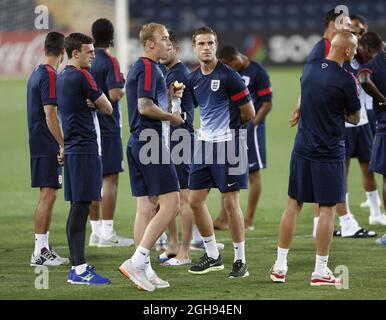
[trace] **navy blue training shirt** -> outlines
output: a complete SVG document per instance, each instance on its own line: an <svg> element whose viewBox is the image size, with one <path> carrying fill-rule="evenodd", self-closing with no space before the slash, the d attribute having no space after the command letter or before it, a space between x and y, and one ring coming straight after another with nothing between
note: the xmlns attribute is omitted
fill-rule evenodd
<svg viewBox="0 0 386 320"><path fill-rule="evenodd" d="M239 107L249 102L251 99L249 91L240 75L234 70L225 64L218 62L214 70L208 75L204 75L199 67L192 72L189 76L189 90L193 91L193 96L199 107L200 121L199 139L202 140L216 142L231 140L230 129L239 129L241 126Z"/></svg>
<svg viewBox="0 0 386 320"><path fill-rule="evenodd" d="M173 129L178 128L184 128L191 132L194 132L193 124L194 116L194 100L192 94L190 90L184 90L183 96L181 99L181 106L182 112L186 113L185 123L178 127L172 127ZM179 62L167 71L165 75L166 79L167 86L170 87L170 85L176 81L180 82L185 84L185 87L188 83L188 78L190 71L183 63Z"/></svg>
<svg viewBox="0 0 386 320"><path fill-rule="evenodd" d="M154 104L166 112L168 111L168 91L165 79L158 63L148 58L141 57L132 66L127 76L126 87L126 93L130 130L134 137L138 137L141 131L145 129L155 129L161 137L162 133L162 121L158 120L154 120L141 115L138 110L138 98L148 98L153 100Z"/></svg>
<svg viewBox="0 0 386 320"><path fill-rule="evenodd" d="M386 97L386 52L382 50L382 52L378 54L375 58L371 59L368 63L363 65L359 73L363 71L371 72L371 78L374 83L380 92ZM386 134L386 111L380 108L377 102L373 99L373 108L375 112L375 116L377 121L376 132L382 134Z"/></svg>
<svg viewBox="0 0 386 320"><path fill-rule="evenodd" d="M316 61L314 60L319 60L323 58L326 58L330 50L331 45L328 39L323 38L318 42L316 44L311 51L307 58L306 63L310 63Z"/></svg>
<svg viewBox="0 0 386 320"><path fill-rule="evenodd" d="M103 93L98 87L90 73L83 69L79 69L68 64L58 76L57 84L58 106L61 117L65 147L65 154L97 154L101 155L100 142L100 131L98 119L95 110L88 107L86 100L89 99L93 102L99 98Z"/></svg>
<svg viewBox="0 0 386 320"><path fill-rule="evenodd" d="M105 137L120 137L121 135L122 120L121 113L121 106L120 101L116 102L112 102L109 98L109 90L117 88L124 88L124 79L120 71L119 61L109 53L107 49L101 48L95 48L95 58L92 63L90 71L97 84L110 101L113 108L113 114L109 115L98 113L98 118L102 136Z"/></svg>
<svg viewBox="0 0 386 320"><path fill-rule="evenodd" d="M272 90L268 74L261 64L251 60L249 66L243 70L239 72L249 90L255 109L256 114L264 102L272 100Z"/></svg>
<svg viewBox="0 0 386 320"><path fill-rule="evenodd" d="M301 95L300 120L294 146L293 152L302 157L310 160L325 161L344 161L345 157L345 113L352 114L360 110L360 102L358 98L358 85L354 76L345 70L338 63L326 59L322 59L306 64L301 79Z"/></svg>
<svg viewBox="0 0 386 320"><path fill-rule="evenodd" d="M59 146L54 137L49 130L46 122L46 118L44 110L44 105L57 105L56 82L57 73L51 65L47 65L39 64L33 71L28 81L27 90L27 110L28 120L29 140L30 154L31 158L56 156L59 150Z"/></svg>

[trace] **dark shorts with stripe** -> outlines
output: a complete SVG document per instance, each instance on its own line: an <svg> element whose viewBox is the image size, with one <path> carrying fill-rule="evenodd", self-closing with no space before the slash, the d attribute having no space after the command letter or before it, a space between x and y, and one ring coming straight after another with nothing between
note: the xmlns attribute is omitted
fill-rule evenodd
<svg viewBox="0 0 386 320"><path fill-rule="evenodd" d="M309 160L292 153L290 167L288 194L291 198L295 199L301 202L317 203L323 205L331 206L340 203L345 202L345 195L346 191L345 184L345 166L344 161L332 162L322 162Z"/></svg>
<svg viewBox="0 0 386 320"><path fill-rule="evenodd" d="M146 154L140 148L146 148L146 142L137 140L132 134L128 142L127 149L127 157L132 195L136 197L145 196L155 196L172 192L178 192L180 189L176 169L170 158L170 150L166 149L163 143L159 140L159 152L156 161L150 161L150 158L144 155ZM158 152L153 150L149 152ZM164 158L167 161L163 161Z"/></svg>
<svg viewBox="0 0 386 320"><path fill-rule="evenodd" d="M189 190L198 190L214 188L218 188L221 193L237 191L248 188L248 160L246 143L245 139L241 142L236 139L235 147L232 147L235 151L235 155L239 160L239 162L232 165L233 161L225 157L224 161L218 161L217 154L223 154L227 155L227 148L224 152L219 149L231 147L227 143L219 143L205 142L200 146L196 141L195 146L193 163L191 167L189 179ZM244 145L239 151L239 143Z"/></svg>
<svg viewBox="0 0 386 320"><path fill-rule="evenodd" d="M59 164L56 156L54 157L39 157L30 159L31 183L31 187L41 187L39 188L47 187L51 188L58 189L62 187L62 168Z"/></svg>
<svg viewBox="0 0 386 320"><path fill-rule="evenodd" d="M170 147L172 156L173 164L174 162L181 190L182 189L187 189L188 187L189 177L194 148L194 133L191 133L186 130L185 133L189 139L186 139L185 136L180 136L178 141L170 141Z"/></svg>
<svg viewBox="0 0 386 320"><path fill-rule="evenodd" d="M102 137L101 142L102 154L103 176L107 175L114 174L124 171L123 166L123 156L122 139L119 137Z"/></svg>
<svg viewBox="0 0 386 320"><path fill-rule="evenodd" d="M248 152L249 172L251 172L266 168L266 154L265 123L263 122L256 126L254 126L252 121L247 124L247 138Z"/></svg>
<svg viewBox="0 0 386 320"><path fill-rule="evenodd" d="M373 142L373 136L371 130L370 124L366 124L361 126L345 128L345 140L346 160L349 160L351 158L357 158L361 162L368 162L370 161Z"/></svg>
<svg viewBox="0 0 386 320"><path fill-rule="evenodd" d="M371 158L369 166L369 170L383 175L384 176L386 176L386 134L379 134L377 133L375 137L375 141L373 146Z"/></svg>
<svg viewBox="0 0 386 320"><path fill-rule="evenodd" d="M64 170L64 182L65 200L73 202L76 201L101 201L102 177L102 163L101 156L97 155L81 154L71 154L69 155L65 155Z"/></svg>

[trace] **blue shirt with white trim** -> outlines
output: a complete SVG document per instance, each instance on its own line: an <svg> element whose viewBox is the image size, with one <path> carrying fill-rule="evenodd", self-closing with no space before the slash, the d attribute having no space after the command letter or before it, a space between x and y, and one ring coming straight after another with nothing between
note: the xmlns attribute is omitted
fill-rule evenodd
<svg viewBox="0 0 386 320"><path fill-rule="evenodd" d="M189 76L189 85L187 89L192 91L195 102L198 104L200 116L200 128L198 137L200 140L217 142L230 140L232 137L230 129L235 129L237 135L237 129L241 128L240 112L239 107L249 102L251 98L249 91L240 75L235 70L224 64L219 61L213 71L208 75L204 75L199 67L192 72Z"/></svg>

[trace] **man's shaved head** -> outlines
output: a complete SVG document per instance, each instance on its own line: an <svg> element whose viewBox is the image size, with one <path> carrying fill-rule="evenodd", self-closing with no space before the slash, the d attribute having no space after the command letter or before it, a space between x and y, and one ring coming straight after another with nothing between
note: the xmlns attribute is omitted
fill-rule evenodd
<svg viewBox="0 0 386 320"><path fill-rule="evenodd" d="M335 51L336 54L341 55L344 60L347 61L351 62L356 52L356 50L358 45L358 41L356 37L350 32L346 31L337 31L332 39L331 44L331 50Z"/></svg>

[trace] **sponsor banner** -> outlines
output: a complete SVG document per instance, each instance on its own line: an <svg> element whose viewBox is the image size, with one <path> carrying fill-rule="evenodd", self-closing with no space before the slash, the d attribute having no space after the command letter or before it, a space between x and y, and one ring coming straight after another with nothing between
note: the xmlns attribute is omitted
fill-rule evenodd
<svg viewBox="0 0 386 320"><path fill-rule="evenodd" d="M42 61L44 56L44 40L47 33L37 32L16 31L14 32L0 32L0 76L13 75L25 75L30 73L34 67Z"/></svg>

